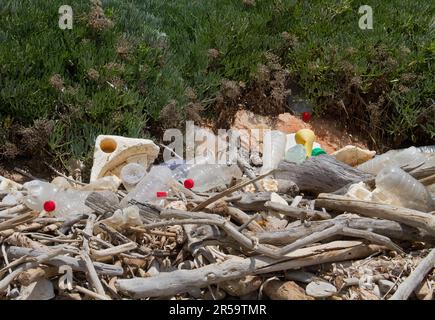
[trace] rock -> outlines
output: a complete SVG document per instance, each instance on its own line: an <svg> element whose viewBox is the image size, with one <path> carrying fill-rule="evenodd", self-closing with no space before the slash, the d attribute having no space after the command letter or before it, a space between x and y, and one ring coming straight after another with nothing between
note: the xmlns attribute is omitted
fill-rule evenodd
<svg viewBox="0 0 435 320"><path fill-rule="evenodd" d="M49 280L43 278L26 286L23 287L20 294L19 300L49 300L55 297L53 285Z"/></svg>
<svg viewBox="0 0 435 320"><path fill-rule="evenodd" d="M271 280L264 285L264 291L267 296L272 300L315 300L311 297L306 295L303 289L294 282L293 281L289 281Z"/></svg>
<svg viewBox="0 0 435 320"><path fill-rule="evenodd" d="M326 298L332 296L337 293L337 291L336 287L329 283L324 281L312 281L307 285L306 289L306 293L311 296L313 297L320 298Z"/></svg>
<svg viewBox="0 0 435 320"><path fill-rule="evenodd" d="M294 271L290 271L286 273L285 278L288 280L296 281L304 283L309 283L313 281L315 277L316 276L312 273L300 270L296 270Z"/></svg>
<svg viewBox="0 0 435 320"><path fill-rule="evenodd" d="M226 291L229 295L238 297L246 295L250 293L259 289L262 282L260 277L256 276L252 276L248 275L243 278L234 280L226 281L220 284L220 288Z"/></svg>
<svg viewBox="0 0 435 320"><path fill-rule="evenodd" d="M306 128L310 128L310 126L301 119L292 115L289 113L284 113L279 115L277 121L276 125L276 129L285 133L294 133L302 129Z"/></svg>
<svg viewBox="0 0 435 320"><path fill-rule="evenodd" d="M96 140L95 145L93 166L91 172L90 183L105 176L112 175L119 177L121 169L126 163L135 162L147 167L157 158L160 148L150 140L146 139L126 138L126 137L110 135L99 135Z"/></svg>
<svg viewBox="0 0 435 320"><path fill-rule="evenodd" d="M338 160L352 166L356 166L365 162L373 158L377 151L372 151L365 149L360 148L352 145L348 145L338 150L331 154Z"/></svg>
<svg viewBox="0 0 435 320"><path fill-rule="evenodd" d="M382 294L383 295L384 295L389 291L390 293L394 293L395 289L396 288L392 289L395 285L392 281L387 280L383 279L382 279L378 281L378 283L379 289ZM390 290L391 288L391 292Z"/></svg>

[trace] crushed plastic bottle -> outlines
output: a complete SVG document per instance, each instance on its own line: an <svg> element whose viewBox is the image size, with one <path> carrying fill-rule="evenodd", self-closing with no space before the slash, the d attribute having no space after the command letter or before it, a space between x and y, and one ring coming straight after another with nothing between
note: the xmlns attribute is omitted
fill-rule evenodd
<svg viewBox="0 0 435 320"><path fill-rule="evenodd" d="M121 169L120 176L121 180L124 186L127 191L131 191L144 177L146 174L146 169L142 165L135 163L130 163L126 165Z"/></svg>
<svg viewBox="0 0 435 320"><path fill-rule="evenodd" d="M434 204L431 195L424 185L403 170L396 166L388 166L380 171L376 178L376 190L375 194L381 194L387 196L391 196L395 201L399 201L402 206L408 208L426 212L433 210Z"/></svg>
<svg viewBox="0 0 435 320"><path fill-rule="evenodd" d="M357 166L357 170L358 169L367 173L370 173L374 175L378 174L383 168L394 163L391 158L390 154L386 153L385 154L378 156L372 159Z"/></svg>
<svg viewBox="0 0 435 320"><path fill-rule="evenodd" d="M126 206L130 200L135 200L139 202L143 202L147 201L155 204L158 199L156 193L162 191L168 191L173 180L173 173L168 167L164 166L155 166L151 168L149 173L145 175L143 179L138 183L134 189L130 191L127 195L121 202L121 206Z"/></svg>
<svg viewBox="0 0 435 320"><path fill-rule="evenodd" d="M294 162L292 163L300 164L306 160L306 151L304 146L300 144L298 144L287 150L284 159L289 162Z"/></svg>

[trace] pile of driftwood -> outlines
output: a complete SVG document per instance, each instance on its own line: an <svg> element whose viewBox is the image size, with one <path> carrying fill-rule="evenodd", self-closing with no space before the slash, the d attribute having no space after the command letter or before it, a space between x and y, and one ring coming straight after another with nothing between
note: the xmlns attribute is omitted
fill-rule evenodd
<svg viewBox="0 0 435 320"><path fill-rule="evenodd" d="M277 299L302 300L325 299L433 299L435 252L435 215L400 207L351 199L343 195L347 185L361 181L371 184L374 177L344 164L327 155L308 159L301 165L284 162L275 170L265 175L257 176L247 162L240 159L239 164L248 178L235 182L223 192L197 194L182 188L165 208L146 203L130 202L131 207L120 207L119 202L125 194L106 191L91 193L85 202L93 213L65 219L28 209L24 204L0 207L0 299L99 299L103 300L133 298L196 299ZM434 175L433 167L414 172L421 180ZM139 219L127 218L132 208L139 209Z"/></svg>

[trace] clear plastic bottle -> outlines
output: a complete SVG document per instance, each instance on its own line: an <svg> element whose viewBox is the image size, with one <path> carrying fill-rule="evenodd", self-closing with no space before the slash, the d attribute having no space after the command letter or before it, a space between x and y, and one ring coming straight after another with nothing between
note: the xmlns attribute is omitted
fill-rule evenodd
<svg viewBox="0 0 435 320"><path fill-rule="evenodd" d="M415 147L412 146L397 153L392 157L392 159L396 165L401 167L404 166L409 166L414 167L412 166L417 165L426 160L425 156Z"/></svg>
<svg viewBox="0 0 435 320"><path fill-rule="evenodd" d="M192 190L196 192L206 192L212 189L219 187L224 187L228 185L231 181L233 177L238 178L242 177L242 173L237 165L229 165L207 164L199 164L191 167L186 176L186 179L191 179L194 183Z"/></svg>
<svg viewBox="0 0 435 320"><path fill-rule="evenodd" d="M131 199L135 200L139 202L147 201L153 203L157 203L157 198L156 193L162 191L168 191L173 180L173 173L168 167L164 166L153 166L150 171L136 186L133 190L129 192L125 198L120 202L121 206L126 206Z"/></svg>
<svg viewBox="0 0 435 320"><path fill-rule="evenodd" d="M294 162L292 163L300 164L306 160L306 151L303 145L297 144L286 151L284 159L289 162Z"/></svg>
<svg viewBox="0 0 435 320"><path fill-rule="evenodd" d="M123 184L127 191L131 191L144 177L146 174L146 169L142 165L135 163L129 163L122 168L120 173L120 177Z"/></svg>
<svg viewBox="0 0 435 320"><path fill-rule="evenodd" d="M92 191L83 191L71 189L62 190L50 183L35 180L22 185L28 191L27 195L23 198L23 203L30 208L37 211L45 210L45 204L50 201L51 205L51 210L56 216L63 217L69 217L80 214L89 213L93 211L84 204L87 197Z"/></svg>
<svg viewBox="0 0 435 320"><path fill-rule="evenodd" d="M28 208L38 211L42 211L44 208L44 204L46 201L50 201L56 198L57 193L59 192L59 188L54 185L50 183L37 180L33 180L24 184L23 186L27 191L27 195L24 197L23 202Z"/></svg>
<svg viewBox="0 0 435 320"><path fill-rule="evenodd" d="M370 173L374 175L378 174L383 168L389 165L393 164L393 162L389 154L385 153L372 159L357 166L357 170L358 169L367 173Z"/></svg>
<svg viewBox="0 0 435 320"><path fill-rule="evenodd" d="M388 166L380 171L376 178L376 187L382 194L391 195L400 202L402 206L408 208L426 212L433 210L434 203L430 194L426 187L417 180L397 166Z"/></svg>

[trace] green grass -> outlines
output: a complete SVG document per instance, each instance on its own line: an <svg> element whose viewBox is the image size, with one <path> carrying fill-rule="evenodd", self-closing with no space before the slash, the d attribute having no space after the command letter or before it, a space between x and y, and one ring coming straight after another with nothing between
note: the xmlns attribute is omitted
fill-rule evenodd
<svg viewBox="0 0 435 320"><path fill-rule="evenodd" d="M90 1L68 0L74 11L74 30L58 29L58 9L64 0L0 0L0 140L16 144L12 128L17 125L31 127L35 120L54 120L54 127L47 145L41 148L61 159L88 157L97 134L116 134L140 137L150 136L159 122L161 110L174 99L181 118L189 101L185 89L193 88L207 115L216 116L215 101L224 78L247 83L247 91L255 84L258 66L267 63L266 52L272 52L280 57L282 66L289 71L288 82L294 82L302 88L305 96L314 103L318 114L340 116L340 121L365 130L374 141L393 146L429 143L435 138L434 89L434 4L429 1L366 1L374 10L374 30L358 29L358 1L326 1L256 0L254 5L245 4L240 0L124 0L102 0L105 16L113 22L113 27L97 31L89 24L92 7ZM213 60L208 55L209 49L218 49L219 57ZM0 145L0 157L5 148Z"/></svg>

